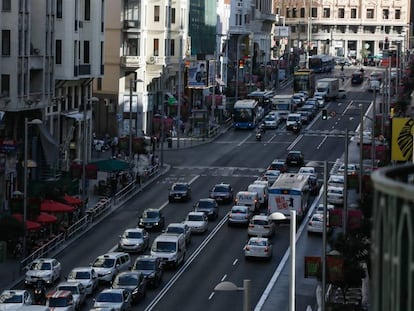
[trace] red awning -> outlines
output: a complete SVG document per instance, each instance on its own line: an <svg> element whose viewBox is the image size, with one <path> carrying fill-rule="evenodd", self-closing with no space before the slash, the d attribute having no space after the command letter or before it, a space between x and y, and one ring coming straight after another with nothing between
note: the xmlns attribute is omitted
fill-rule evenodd
<svg viewBox="0 0 414 311"><path fill-rule="evenodd" d="M50 223L55 223L57 221L57 217L53 215L41 212L39 216L37 216L36 221L36 222L45 224Z"/></svg>
<svg viewBox="0 0 414 311"><path fill-rule="evenodd" d="M82 204L82 200L76 197L71 196L67 195L66 194L63 198L66 203L70 205L78 205Z"/></svg>
<svg viewBox="0 0 414 311"><path fill-rule="evenodd" d="M44 200L41 204L40 210L43 212L62 213L68 212L72 212L76 209L73 206L65 204L51 200Z"/></svg>
<svg viewBox="0 0 414 311"><path fill-rule="evenodd" d="M30 231L40 230L39 229L41 228L41 224L33 221L27 220L26 221L26 229ZM19 214L15 213L17 214L12 214L12 218L13 217L18 220L18 221L23 222L23 215L21 214Z"/></svg>

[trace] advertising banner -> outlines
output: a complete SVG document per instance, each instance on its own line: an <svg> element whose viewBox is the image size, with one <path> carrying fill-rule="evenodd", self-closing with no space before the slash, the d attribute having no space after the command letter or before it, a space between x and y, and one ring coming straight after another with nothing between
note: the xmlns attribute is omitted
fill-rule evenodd
<svg viewBox="0 0 414 311"><path fill-rule="evenodd" d="M321 257L310 256L306 256L304 257L305 263L305 276L303 277L308 278L314 277L316 278L320 276L321 272L321 268L322 264L321 261Z"/></svg>
<svg viewBox="0 0 414 311"><path fill-rule="evenodd" d="M393 117L392 120L392 126L391 149L391 160L396 161L406 161L413 158L413 130L414 120L410 118L403 118Z"/></svg>
<svg viewBox="0 0 414 311"><path fill-rule="evenodd" d="M207 88L208 86L208 62L204 60L199 62L199 60L197 61L191 61L189 65L188 72L188 87L191 88Z"/></svg>

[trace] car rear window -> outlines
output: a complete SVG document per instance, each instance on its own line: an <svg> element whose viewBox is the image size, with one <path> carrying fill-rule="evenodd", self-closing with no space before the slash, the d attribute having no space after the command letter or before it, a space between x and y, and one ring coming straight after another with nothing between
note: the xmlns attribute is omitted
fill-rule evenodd
<svg viewBox="0 0 414 311"><path fill-rule="evenodd" d="M251 222L253 222L253 224L258 225L267 225L270 223L266 220L259 219L255 219Z"/></svg>

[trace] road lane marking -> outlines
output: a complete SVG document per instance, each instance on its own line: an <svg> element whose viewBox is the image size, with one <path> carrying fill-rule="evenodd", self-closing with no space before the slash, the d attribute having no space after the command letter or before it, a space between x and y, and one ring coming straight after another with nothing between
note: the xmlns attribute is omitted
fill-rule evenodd
<svg viewBox="0 0 414 311"><path fill-rule="evenodd" d="M237 264L238 260L239 259L235 259L233 262L233 266Z"/></svg>
<svg viewBox="0 0 414 311"><path fill-rule="evenodd" d="M239 143L238 142L237 146L240 146L244 143L249 139L251 139L249 138L253 135L251 134L248 135L248 136Z"/></svg>
<svg viewBox="0 0 414 311"><path fill-rule="evenodd" d="M226 274L222 277L221 282L222 282L227 278L227 274Z"/></svg>
<svg viewBox="0 0 414 311"><path fill-rule="evenodd" d="M328 136L324 136L322 140L318 145L316 148L316 149L320 149L326 140L327 140Z"/></svg>
<svg viewBox="0 0 414 311"><path fill-rule="evenodd" d="M215 293L214 291L209 295L208 300L211 300L213 297Z"/></svg>

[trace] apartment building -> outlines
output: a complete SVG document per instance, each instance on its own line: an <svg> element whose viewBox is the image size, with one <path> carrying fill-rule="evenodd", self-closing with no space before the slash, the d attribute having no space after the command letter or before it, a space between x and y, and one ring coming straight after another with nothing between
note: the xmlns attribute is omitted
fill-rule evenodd
<svg viewBox="0 0 414 311"><path fill-rule="evenodd" d="M1 50L0 61L0 109L2 118L0 128L0 157L2 158L1 185L6 185L3 195L7 197L19 186L17 175L23 175L17 171L20 167L15 165L16 161L23 158L23 141L27 140L29 158L35 160L36 167L31 170L32 178L50 178L50 171L68 170L70 161L81 158L83 147L87 148L85 154L90 158L90 141L86 141L88 135L82 134L92 132L91 113L91 93L91 81L103 74L104 0L75 0L71 1L55 0L36 1L32 0L1 0L0 5ZM42 121L41 125L30 124L34 118ZM25 138L24 125L28 125L28 134ZM82 113L85 106L89 109Z"/></svg>
<svg viewBox="0 0 414 311"><path fill-rule="evenodd" d="M392 48L399 45L403 51L409 48L409 33L411 2L407 0L362 1L354 0L345 2L324 0L320 1L274 0L275 13L285 17L286 26L290 26L289 47L298 49L311 50L315 54L329 54L337 56L346 56L360 59L364 56L370 55L374 56L381 54L384 44L387 40Z"/></svg>
<svg viewBox="0 0 414 311"><path fill-rule="evenodd" d="M160 90L169 96L177 94L180 64L182 73L184 69L182 59L189 54L190 48L188 36L188 16L189 4L188 0L172 1L165 0L157 2L134 0L106 1L106 18L105 57L105 73L104 77L97 79L94 84L94 95L106 104L96 107L96 131L98 135L108 134L121 137L130 135L141 136L142 132L151 136L153 116L161 111L160 101L157 97Z"/></svg>

